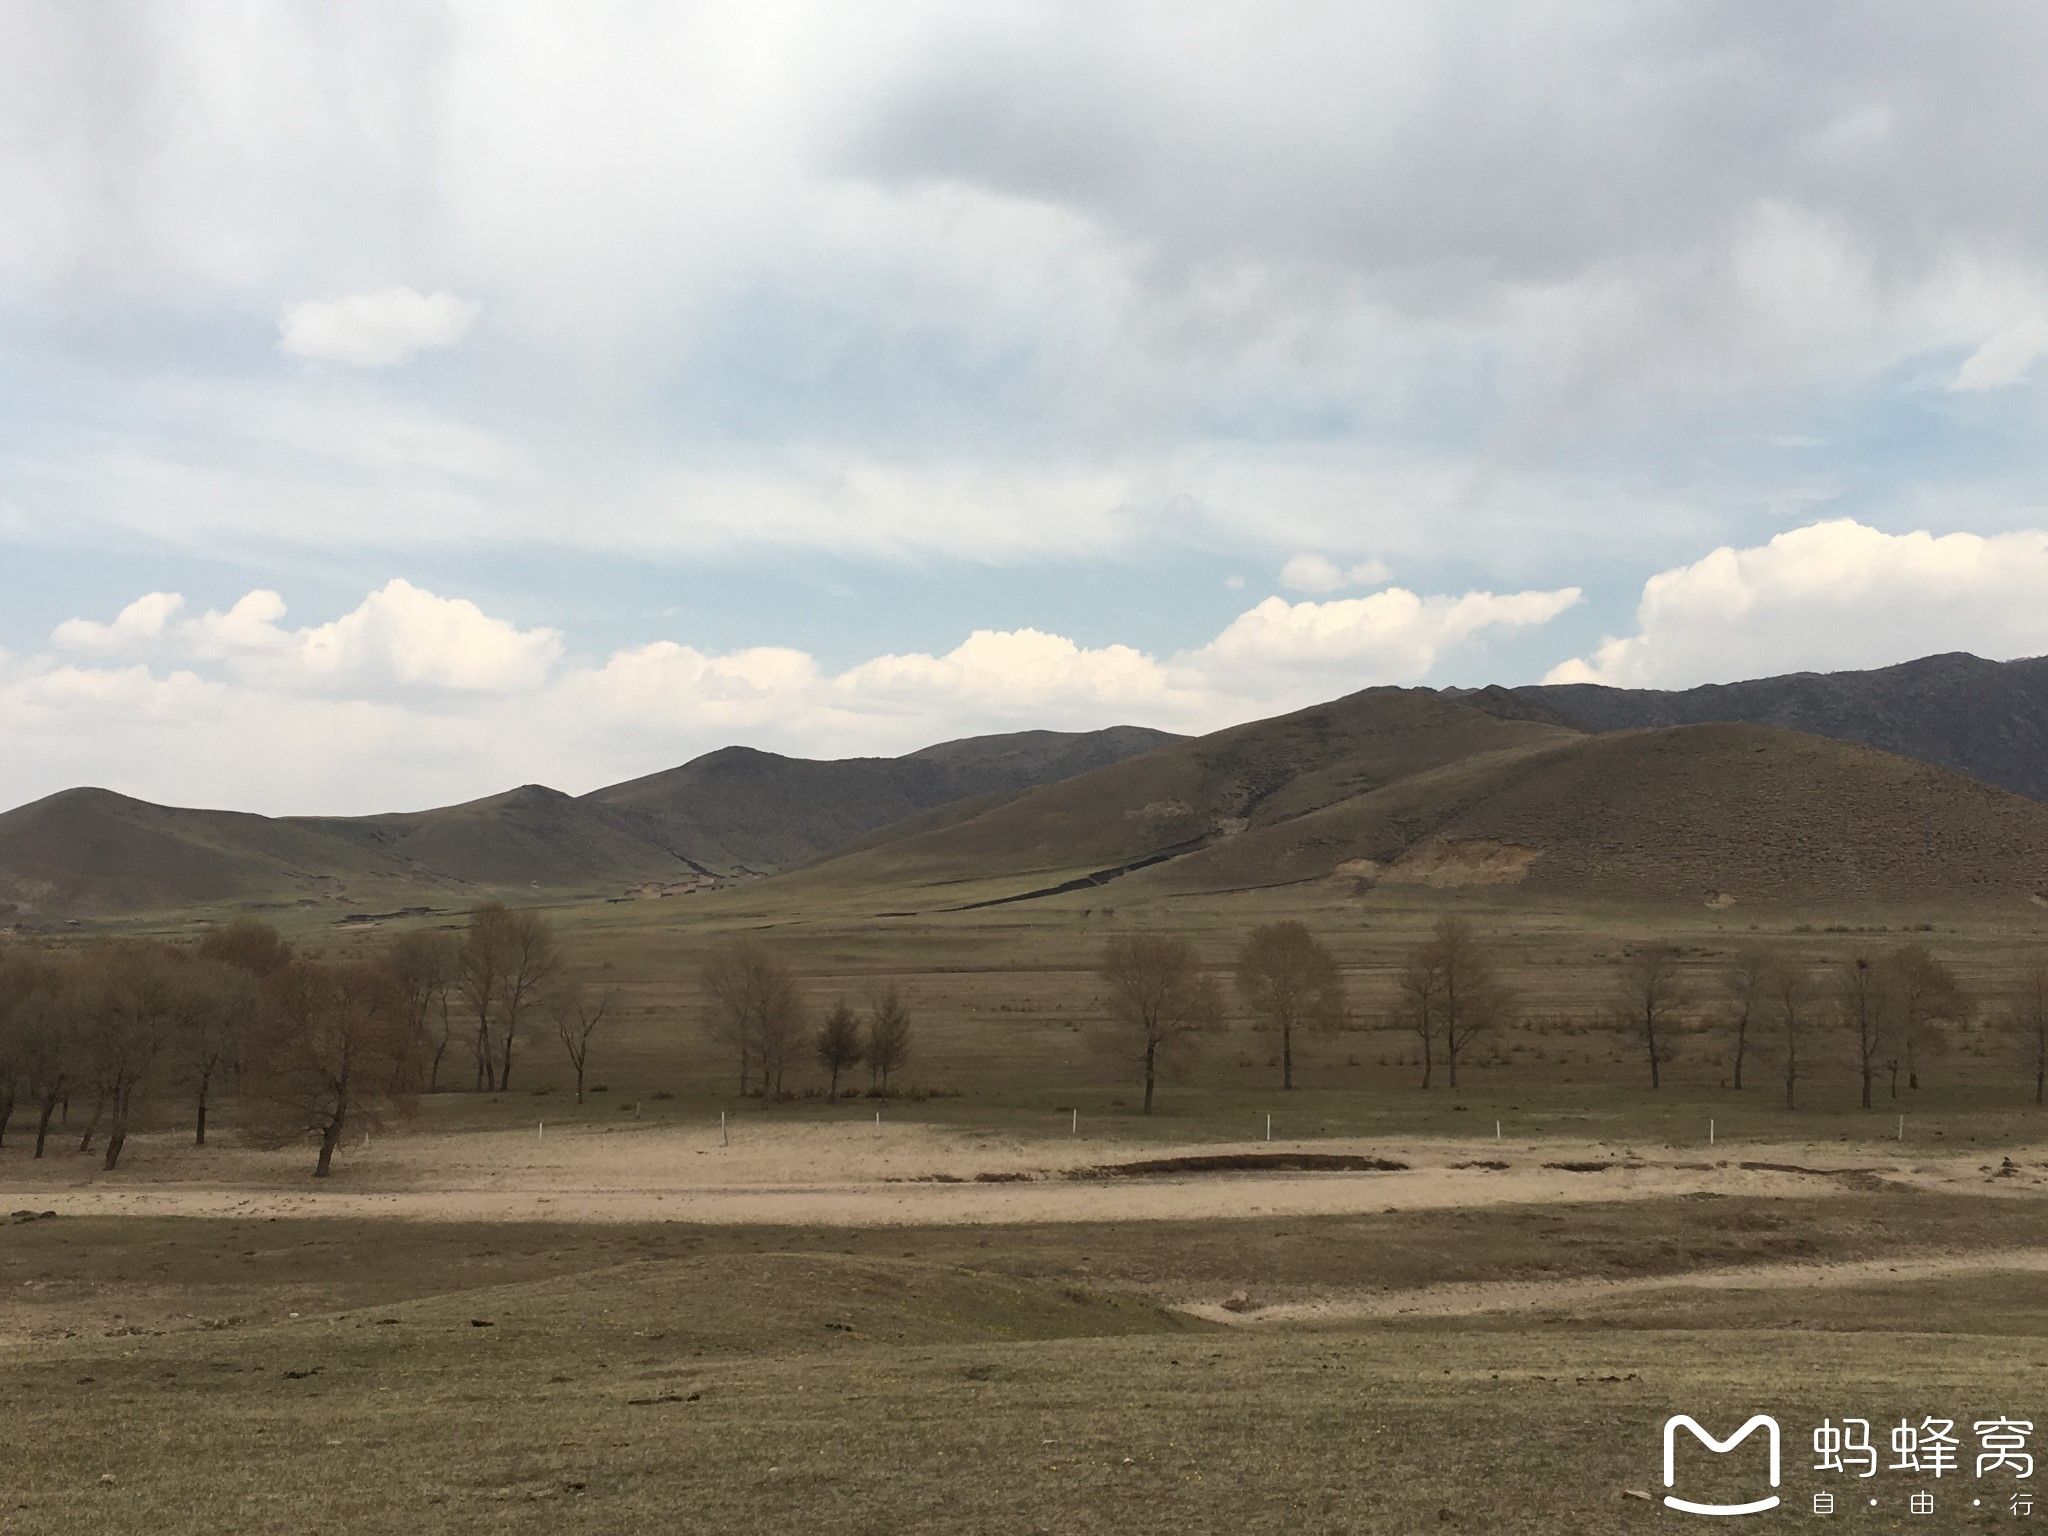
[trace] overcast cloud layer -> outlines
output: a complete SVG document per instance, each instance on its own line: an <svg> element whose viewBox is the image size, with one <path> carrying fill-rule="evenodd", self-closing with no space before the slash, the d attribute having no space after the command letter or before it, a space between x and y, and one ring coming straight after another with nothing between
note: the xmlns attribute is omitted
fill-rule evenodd
<svg viewBox="0 0 2048 1536"><path fill-rule="evenodd" d="M2048 15L2023 6L882 5L102 5L16 0L0 13L0 805L88 781L159 799L306 811L417 805L539 779L581 789L734 740L811 754L901 749L974 730L1127 721L1196 731L1368 684L1582 679L1661 686L1971 648L1994 657L2048 651L2041 357L2048 349L2048 213L2021 172L2047 128Z"/></svg>

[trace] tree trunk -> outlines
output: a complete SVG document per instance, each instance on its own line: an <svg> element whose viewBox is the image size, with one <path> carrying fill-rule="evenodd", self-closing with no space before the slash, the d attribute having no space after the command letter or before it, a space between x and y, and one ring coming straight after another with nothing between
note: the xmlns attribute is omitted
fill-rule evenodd
<svg viewBox="0 0 2048 1536"><path fill-rule="evenodd" d="M1867 1110L1873 1109L1873 1070L1866 1061L1861 1070L1861 1107Z"/></svg>
<svg viewBox="0 0 2048 1536"><path fill-rule="evenodd" d="M1144 1079L1143 1112L1149 1114L1153 1111L1156 1052L1156 1040L1148 1040L1144 1060Z"/></svg>
<svg viewBox="0 0 2048 1536"><path fill-rule="evenodd" d="M500 1092L508 1090L513 1063L514 1045L514 1032L516 1028L516 1018L508 1021L503 1043L498 1086Z"/></svg>
<svg viewBox="0 0 2048 1536"><path fill-rule="evenodd" d="M1282 1028L1283 1062L1283 1091L1290 1091L1294 1088L1293 1077L1292 1038L1291 1024L1283 1023Z"/></svg>
<svg viewBox="0 0 2048 1536"><path fill-rule="evenodd" d="M319 1178L329 1177L332 1157L341 1135L342 1129L341 1119L337 1116L323 1129L314 1177Z"/></svg>
<svg viewBox="0 0 2048 1536"><path fill-rule="evenodd" d="M50 1096L43 1099L41 1103L34 1153L34 1158L41 1159L45 1153L45 1147L57 1101L56 1097Z"/></svg>
<svg viewBox="0 0 2048 1536"><path fill-rule="evenodd" d="M576 1102L580 1107L585 1101L585 1075L582 1063L577 1063L575 1072L576 1082Z"/></svg>
<svg viewBox="0 0 2048 1536"><path fill-rule="evenodd" d="M15 1106L15 1096L10 1092L0 1097L0 1146L4 1146L4 1136Z"/></svg>
<svg viewBox="0 0 2048 1536"><path fill-rule="evenodd" d="M1432 1086L1433 1066L1433 1047L1431 1034L1426 1031L1421 1036L1423 1051L1423 1071L1421 1087L1427 1089Z"/></svg>
<svg viewBox="0 0 2048 1536"><path fill-rule="evenodd" d="M1458 1086L1458 1065L1459 1049L1447 1040L1445 1057L1447 1068L1447 1085L1454 1089Z"/></svg>
<svg viewBox="0 0 2048 1536"><path fill-rule="evenodd" d="M1735 1090L1740 1091L1743 1087L1743 1068L1746 1045L1747 1020L1743 1020L1737 1024L1735 1039L1732 1085Z"/></svg>
<svg viewBox="0 0 2048 1536"><path fill-rule="evenodd" d="M107 1171L115 1170L125 1144L125 1140L129 1119L131 1088L125 1087L116 1091L113 1097L113 1118L110 1125L103 1163L103 1168Z"/></svg>
<svg viewBox="0 0 2048 1536"><path fill-rule="evenodd" d="M96 1097L93 1110L82 1135L77 1150L81 1153L86 1153L91 1151L94 1138L105 1107L105 1096L103 1092Z"/></svg>
<svg viewBox="0 0 2048 1536"><path fill-rule="evenodd" d="M1652 1090L1659 1090L1661 1086L1660 1065L1660 1056L1655 1025L1652 1021L1646 1020L1645 1030Z"/></svg>
<svg viewBox="0 0 2048 1536"><path fill-rule="evenodd" d="M2044 1104L2044 1089L2048 1089L2048 1067L2037 1068L2035 1101L2038 1106Z"/></svg>
<svg viewBox="0 0 2048 1536"><path fill-rule="evenodd" d="M195 1145L202 1147L206 1145L206 1135L208 1108L209 1073L201 1075L198 1085L195 1131Z"/></svg>
<svg viewBox="0 0 2048 1536"><path fill-rule="evenodd" d="M429 1093L438 1092L438 1076L447 1047L448 1042L444 1034L439 1046L433 1052L430 1063Z"/></svg>
<svg viewBox="0 0 2048 1536"><path fill-rule="evenodd" d="M1889 1096L1894 1101L1898 1099L1899 1085L1899 1068L1898 1063L1892 1061L1889 1065Z"/></svg>

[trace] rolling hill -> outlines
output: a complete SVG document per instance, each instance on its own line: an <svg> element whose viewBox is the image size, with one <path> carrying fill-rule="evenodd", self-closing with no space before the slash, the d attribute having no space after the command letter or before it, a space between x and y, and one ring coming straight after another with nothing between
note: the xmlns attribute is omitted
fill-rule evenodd
<svg viewBox="0 0 2048 1536"><path fill-rule="evenodd" d="M303 824L240 813L157 806L98 788L68 790L0 815L0 917L30 920L257 903L429 900L454 893L455 883L372 848L360 847Z"/></svg>
<svg viewBox="0 0 2048 1536"><path fill-rule="evenodd" d="M736 747L576 798L537 785L434 811L351 818L275 818L154 806L98 790L74 790L0 816L0 916L32 924L67 917L294 903L358 912L536 891L558 896L658 894L771 875L775 902L822 898L863 911L960 909L1083 892L1114 882L1134 897L1212 895L1293 885L1339 899L1355 891L1489 887L1573 900L1907 902L1933 896L2048 905L2048 806L2013 790L2048 794L2048 664L1945 656L1875 672L1790 676L1672 694L1574 686L1462 691L1381 688L1190 740L1130 727L1077 735L1035 731L945 743L902 757L812 761Z"/></svg>
<svg viewBox="0 0 2048 1536"><path fill-rule="evenodd" d="M1678 691L1627 689L1581 684L1523 687L1515 694L1552 717L1591 732L1724 722L1772 725L1876 748L1970 774L1982 781L2039 800L2048 800L2048 657L1994 663L1966 653L1949 653L1876 670L1793 674Z"/></svg>
<svg viewBox="0 0 2048 1536"><path fill-rule="evenodd" d="M1180 739L1165 733L1131 726L1084 733L1036 731L951 741L900 757L822 761L786 757L741 747L721 749L671 770L595 791L580 803L617 815L661 847L686 851L690 865L710 874L757 874L795 867L853 844L886 826L955 802L1003 795L1076 776Z"/></svg>
<svg viewBox="0 0 2048 1536"><path fill-rule="evenodd" d="M0 815L0 919L32 924L74 918L226 907L331 905L342 911L457 902L521 891L614 895L636 885L663 889L788 868L849 845L894 821L968 797L982 803L1178 740L1167 733L1124 727L1089 733L1029 732L947 742L903 757L808 761L732 747L672 770L575 798L535 784L453 807L362 817L281 817L159 806L101 789L71 789Z"/></svg>
<svg viewBox="0 0 2048 1536"><path fill-rule="evenodd" d="M956 818L941 813L789 878L793 887L869 894L883 910L978 906L1064 895L1116 882L1120 899L1303 886L1338 896L1381 888L1501 887L1584 900L1741 902L1846 900L1905 903L1940 896L2024 905L2048 895L2048 806L1896 754L1772 727L1719 723L1592 735L1539 717L1548 711L1518 694L1372 690L1317 708L1183 743Z"/></svg>
<svg viewBox="0 0 2048 1536"><path fill-rule="evenodd" d="M928 891L938 899L999 899L1073 883L1098 883L1284 822L1430 770L1585 738L1572 728L1518 716L1528 710L1511 695L1458 701L1427 690L1373 689L1293 713L1195 738L985 807L966 804L909 821L860 849L819 864L799 877L808 885Z"/></svg>

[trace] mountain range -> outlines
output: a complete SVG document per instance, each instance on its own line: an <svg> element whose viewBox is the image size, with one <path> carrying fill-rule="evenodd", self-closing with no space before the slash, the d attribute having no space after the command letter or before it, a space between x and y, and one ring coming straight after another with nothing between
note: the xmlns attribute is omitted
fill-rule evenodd
<svg viewBox="0 0 2048 1536"><path fill-rule="evenodd" d="M1448 690L1380 688L1193 739L1130 726L1080 734L1038 731L946 742L902 757L812 761L735 747L576 798L535 784L457 806L369 817L279 817L158 806L98 789L70 790L0 815L0 919L31 927L59 920L235 907L309 906L357 916L409 905L458 905L488 895L663 896L772 874L795 895L826 894L879 910L922 910L1038 899L1106 885L1163 898L1294 885L1350 893L1393 887L1504 886L1563 896L1734 902L1951 895L2048 905L2048 659L1999 663L1946 654L1876 671L1791 675L1673 692L1578 685Z"/></svg>
<svg viewBox="0 0 2048 1536"><path fill-rule="evenodd" d="M1087 733L1032 731L951 741L900 757L810 761L732 746L673 769L575 797L535 784L459 805L418 812L354 817L278 817L160 806L97 788L70 789L0 815L0 920L31 924L60 919L236 906L330 905L344 912L417 904L460 903L495 894L665 894L805 864L923 810L993 797L1083 773L1180 738L1144 728L1118 727Z"/></svg>
<svg viewBox="0 0 2048 1536"><path fill-rule="evenodd" d="M1730 721L1769 725L1869 746L1958 771L2038 800L2048 800L2048 657L1994 663L1966 653L1947 653L1876 670L1793 674L1672 692L1576 684L1523 687L1514 692L1562 722L1592 732Z"/></svg>
<svg viewBox="0 0 2048 1536"><path fill-rule="evenodd" d="M1498 887L1581 902L1852 902L1910 904L1961 897L2023 908L2048 903L2048 806L1957 772L1860 745L1770 726L1718 723L1593 733L1548 718L1518 692L1378 689L1177 744L968 813L938 813L781 881L788 900L840 899L886 911L954 909L1067 896L1110 901L1210 897L1296 886L1337 898L1380 890ZM1113 882L1115 895L1085 896Z"/></svg>

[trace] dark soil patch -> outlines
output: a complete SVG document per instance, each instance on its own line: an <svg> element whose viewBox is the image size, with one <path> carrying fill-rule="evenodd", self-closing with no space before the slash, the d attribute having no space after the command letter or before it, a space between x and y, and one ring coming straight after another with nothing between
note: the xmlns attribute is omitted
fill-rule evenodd
<svg viewBox="0 0 2048 1536"><path fill-rule="evenodd" d="M1542 1164L1545 1169L1585 1174L1603 1173L1641 1166L1641 1164L1615 1161L1553 1161Z"/></svg>
<svg viewBox="0 0 2048 1536"><path fill-rule="evenodd" d="M1076 1170L1066 1176L1070 1178L1138 1177L1194 1173L1301 1171L1386 1172L1408 1170L1408 1163L1367 1155L1296 1152L1270 1153L1201 1154L1149 1159Z"/></svg>

